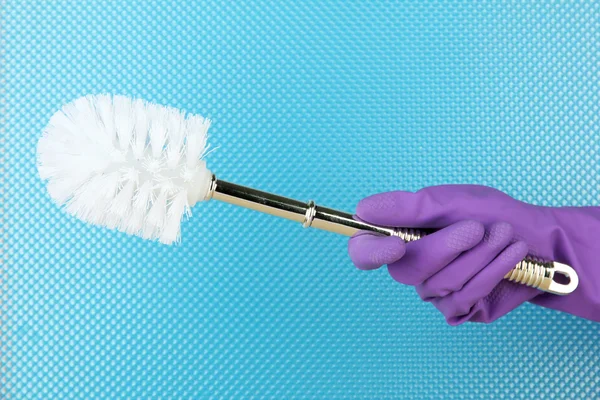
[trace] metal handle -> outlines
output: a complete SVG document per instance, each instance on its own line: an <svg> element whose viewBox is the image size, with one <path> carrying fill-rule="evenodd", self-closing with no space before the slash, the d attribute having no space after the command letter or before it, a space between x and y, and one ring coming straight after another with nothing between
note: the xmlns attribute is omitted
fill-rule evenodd
<svg viewBox="0 0 600 400"><path fill-rule="evenodd" d="M408 228L393 228L383 227L356 220L348 213L316 205L313 201L306 203L239 185L219 180L213 175L211 185L205 201L212 198L240 206L302 223L303 227L312 227L350 236L361 230L392 236L397 236L407 242L417 240L428 234L423 230ZM528 257L516 265L504 278L524 285L531 286L543 291L559 295L565 295L573 292L578 286L578 277L576 271L568 265L557 262L538 260L532 257ZM562 275L569 283L561 283L555 280L556 274Z"/></svg>

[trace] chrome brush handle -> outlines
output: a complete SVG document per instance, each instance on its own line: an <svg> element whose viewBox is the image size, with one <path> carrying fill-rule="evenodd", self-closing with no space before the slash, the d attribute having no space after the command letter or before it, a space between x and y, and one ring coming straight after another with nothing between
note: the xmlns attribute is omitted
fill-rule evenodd
<svg viewBox="0 0 600 400"><path fill-rule="evenodd" d="M406 242L417 240L428 234L423 230L408 228L387 228L355 220L351 214L317 205L313 202L306 203L239 185L219 180L213 177L206 200L215 199L258 211L299 222L305 227L312 227L350 236L361 230L392 236L398 236ZM574 269L564 263L543 261L528 256L505 275L505 279L536 288L543 291L559 295L565 295L574 291L578 285L578 276ZM557 274L562 275L570 283L561 283L554 280Z"/></svg>

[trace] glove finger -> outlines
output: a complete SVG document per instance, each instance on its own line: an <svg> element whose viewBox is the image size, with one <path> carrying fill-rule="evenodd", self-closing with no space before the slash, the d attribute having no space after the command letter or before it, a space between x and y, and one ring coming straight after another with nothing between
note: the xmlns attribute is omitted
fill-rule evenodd
<svg viewBox="0 0 600 400"><path fill-rule="evenodd" d="M404 255L406 250L406 246L403 240L397 237L387 236L379 236L363 232L361 232L349 239L348 246L348 251L351 259L355 266L362 270L370 270L379 268L383 265L392 263L401 259Z"/></svg>
<svg viewBox="0 0 600 400"><path fill-rule="evenodd" d="M427 206L420 201L422 196L417 193L402 191L393 191L373 195L362 199L358 204L356 210L356 214L360 219L371 223L385 226L404 227L412 227L423 226L418 223L423 221L422 212Z"/></svg>
<svg viewBox="0 0 600 400"><path fill-rule="evenodd" d="M477 221L465 220L454 224L421 239L407 244L406 254L398 261L388 265L388 270L391 276L398 282L410 285L418 285L445 267L455 259L463 252L476 246L483 238L485 231L483 224Z"/></svg>
<svg viewBox="0 0 600 400"><path fill-rule="evenodd" d="M446 318L449 325L456 326L468 321L477 322L490 323L507 314L515 309L522 304L533 299L540 294L540 291L532 287L528 287L517 283L504 280L497 286L492 291L489 295L475 303L468 314Z"/></svg>
<svg viewBox="0 0 600 400"><path fill-rule="evenodd" d="M501 283L505 275L519 262L526 257L528 251L528 247L525 242L519 241L509 246L487 266L483 269L468 282L464 286L461 290L454 292L447 296L435 299L432 303L448 318L457 317L470 313L473 307L476 303L490 294L499 283Z"/></svg>
<svg viewBox="0 0 600 400"><path fill-rule="evenodd" d="M424 301L429 301L433 298L446 296L461 289L465 284L493 260L510 244L513 239L514 232L512 226L505 222L498 222L491 225L485 233L483 240L476 246L472 249L462 254L447 266L440 271L429 278L416 288L419 295Z"/></svg>
<svg viewBox="0 0 600 400"><path fill-rule="evenodd" d="M510 212L510 207L515 204L515 200L504 193L492 188L478 185L443 185L424 188L416 192L395 191L382 193L370 196L361 200L357 206L356 213L357 217L364 221L380 225L398 227L431 228L439 229L461 220L474 219L489 224L496 220L499 213L511 217L515 216Z"/></svg>
<svg viewBox="0 0 600 400"><path fill-rule="evenodd" d="M365 198L358 203L356 210L356 215L362 220L371 223L385 226L402 227L441 228L466 217L460 217L459 210L449 210L450 207L441 203L428 194L426 190L415 192L396 191L377 194ZM448 222L448 216L455 220Z"/></svg>

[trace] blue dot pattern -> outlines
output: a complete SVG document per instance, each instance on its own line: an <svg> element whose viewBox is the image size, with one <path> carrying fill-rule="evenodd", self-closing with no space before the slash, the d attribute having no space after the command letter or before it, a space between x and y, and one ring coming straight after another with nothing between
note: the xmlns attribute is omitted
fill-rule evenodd
<svg viewBox="0 0 600 400"><path fill-rule="evenodd" d="M88 93L126 94L214 118L211 141L218 149L209 156L209 167L223 179L350 211L366 195L394 189L414 190L434 184L467 183L491 185L523 200L547 206L599 204L600 88L600 3L560 1L516 2L189 1L67 1L1 0L1 55L2 263L0 267L0 399L324 398L507 399L527 398L592 399L600 394L600 332L597 324L527 304L493 324L448 327L433 306L420 301L412 288L396 284L383 269L369 273L355 270L346 253L346 238L217 202L198 205L183 227L183 242L174 248L85 224L67 215L52 203L35 171L36 142L49 117L63 104Z"/></svg>

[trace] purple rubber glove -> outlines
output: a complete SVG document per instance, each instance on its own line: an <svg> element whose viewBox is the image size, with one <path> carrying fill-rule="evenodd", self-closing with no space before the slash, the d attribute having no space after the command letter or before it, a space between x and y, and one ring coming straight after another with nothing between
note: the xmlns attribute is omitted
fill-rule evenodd
<svg viewBox="0 0 600 400"><path fill-rule="evenodd" d="M600 320L600 207L561 207L557 208L536 206L519 201L493 188L474 185L446 185L425 188L415 193L398 191L379 194L366 198L359 203L356 213L357 218L369 223L390 227L432 228L438 231L417 241L405 244L400 238L376 236L362 231L349 240L349 255L359 269L375 269L387 263L389 273L396 281L414 286L422 299L432 303L445 317L449 324L458 325L467 321L490 323L527 301L596 321ZM528 254L543 259L561 262L570 265L579 274L579 287L569 295L559 296L504 280L503 276Z"/></svg>

